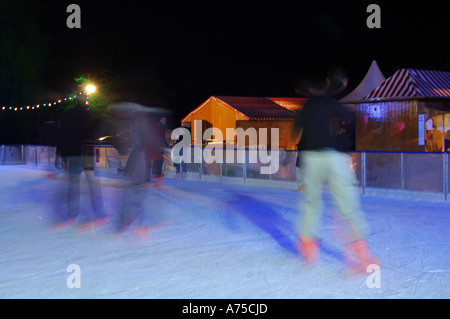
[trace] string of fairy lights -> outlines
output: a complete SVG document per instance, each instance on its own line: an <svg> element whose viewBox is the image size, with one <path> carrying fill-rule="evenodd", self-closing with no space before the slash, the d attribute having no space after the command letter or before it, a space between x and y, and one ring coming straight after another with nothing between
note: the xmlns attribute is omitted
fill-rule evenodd
<svg viewBox="0 0 450 319"><path fill-rule="evenodd" d="M33 104L25 106L1 106L1 111L8 111L17 112L24 111L37 110L47 108L51 108L66 102L70 102L77 98L78 96L82 95L86 95L86 99L85 103L88 107L90 103L90 94L95 91L95 86L91 85L87 85L85 91L80 91L73 95L62 98L55 101L46 103L38 104Z"/></svg>

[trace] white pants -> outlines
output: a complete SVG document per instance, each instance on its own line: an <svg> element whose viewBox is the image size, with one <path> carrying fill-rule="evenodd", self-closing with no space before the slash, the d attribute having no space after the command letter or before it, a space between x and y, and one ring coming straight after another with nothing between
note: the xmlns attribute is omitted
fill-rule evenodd
<svg viewBox="0 0 450 319"><path fill-rule="evenodd" d="M324 184L328 185L332 194L335 199L339 210L349 226L348 232L344 236L350 241L355 241L364 238L370 230L360 206L360 195L356 186L357 180L354 172L350 168L351 162L351 158L348 154L329 149L317 151L304 151L300 152L302 167L302 183L304 187L304 192L305 202L303 208L303 215L298 218L297 230L300 236L305 236L314 239L319 238L319 232L322 222L323 205L322 192L322 188Z"/></svg>

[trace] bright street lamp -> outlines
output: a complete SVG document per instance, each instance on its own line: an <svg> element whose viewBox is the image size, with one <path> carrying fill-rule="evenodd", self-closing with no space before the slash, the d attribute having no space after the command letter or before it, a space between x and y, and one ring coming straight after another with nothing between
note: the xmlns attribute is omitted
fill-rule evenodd
<svg viewBox="0 0 450 319"><path fill-rule="evenodd" d="M90 84L86 86L86 92L89 94L93 93L96 89L96 87L94 85Z"/></svg>

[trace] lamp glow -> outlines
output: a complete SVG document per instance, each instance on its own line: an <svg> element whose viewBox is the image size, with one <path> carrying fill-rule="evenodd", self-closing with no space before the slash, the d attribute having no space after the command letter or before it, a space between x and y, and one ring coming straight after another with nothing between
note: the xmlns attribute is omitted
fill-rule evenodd
<svg viewBox="0 0 450 319"><path fill-rule="evenodd" d="M86 90L88 94L89 94L93 93L96 89L96 87L94 85L90 84L86 86Z"/></svg>

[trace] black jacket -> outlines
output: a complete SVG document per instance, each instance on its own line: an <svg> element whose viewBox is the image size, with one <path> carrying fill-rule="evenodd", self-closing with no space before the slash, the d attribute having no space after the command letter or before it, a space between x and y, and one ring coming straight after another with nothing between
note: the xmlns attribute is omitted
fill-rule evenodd
<svg viewBox="0 0 450 319"><path fill-rule="evenodd" d="M345 109L338 101L326 96L317 96L308 101L304 106L297 114L295 124L295 129L304 129L298 147L298 151L307 150L318 150L330 148L340 151L350 151L353 149L354 137L354 114Z"/></svg>
<svg viewBox="0 0 450 319"><path fill-rule="evenodd" d="M73 109L68 110L61 119L57 146L58 150L62 156L79 156L83 155L83 142L93 137L93 133L95 129L95 124L91 119L89 111L77 104Z"/></svg>

